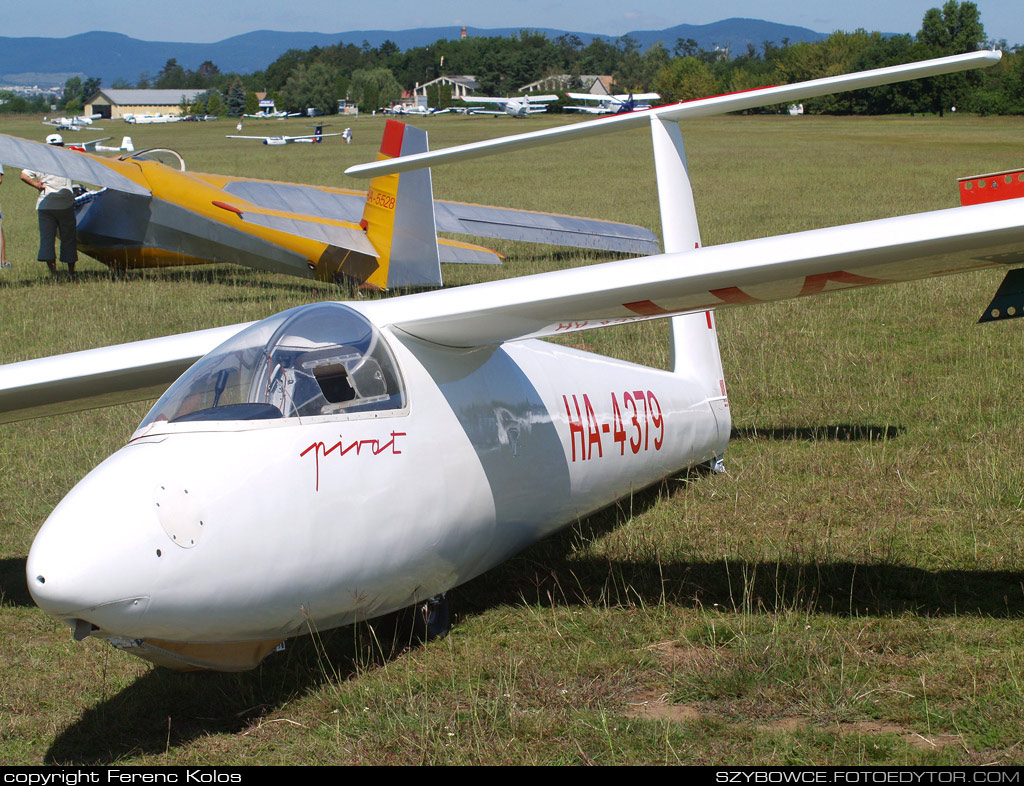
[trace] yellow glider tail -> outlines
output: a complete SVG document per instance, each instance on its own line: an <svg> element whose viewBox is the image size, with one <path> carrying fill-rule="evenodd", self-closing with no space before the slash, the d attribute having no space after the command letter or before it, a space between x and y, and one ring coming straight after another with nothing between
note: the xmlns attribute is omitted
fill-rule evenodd
<svg viewBox="0 0 1024 786"><path fill-rule="evenodd" d="M385 175L374 178L370 183L361 223L369 240L379 254L379 266L366 280L366 285L381 289L399 287L436 287L441 285L440 263L433 206L432 184L429 168L403 174ZM427 132L393 120L387 120L377 161L427 151Z"/></svg>

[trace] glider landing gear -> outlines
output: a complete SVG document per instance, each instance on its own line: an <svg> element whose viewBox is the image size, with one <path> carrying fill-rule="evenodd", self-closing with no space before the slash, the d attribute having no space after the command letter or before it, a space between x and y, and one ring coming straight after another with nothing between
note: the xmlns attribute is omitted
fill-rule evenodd
<svg viewBox="0 0 1024 786"><path fill-rule="evenodd" d="M417 603L413 608L413 629L414 635L424 641L429 641L447 636L450 631L450 619L447 593L442 593L424 601Z"/></svg>

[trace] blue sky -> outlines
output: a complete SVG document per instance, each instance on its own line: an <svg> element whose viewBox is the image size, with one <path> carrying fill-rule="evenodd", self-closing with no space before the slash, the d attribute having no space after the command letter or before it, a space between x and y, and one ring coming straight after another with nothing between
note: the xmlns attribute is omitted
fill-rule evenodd
<svg viewBox="0 0 1024 786"><path fill-rule="evenodd" d="M859 28L916 34L925 10L942 5L943 0L817 0L775 0L770 5L762 0L505 0L501 2L475 2L464 0L375 0L368 2L329 0L172 0L103 0L97 3L80 0L36 0L4 3L2 36L64 37L93 30L120 32L143 40L210 42L259 29L328 32L373 29L392 30L465 24L477 27L548 27L614 35L632 30L659 29L683 23L703 24L731 17L748 17L801 26L825 33ZM1011 43L1024 43L1024 4L1019 0L977 0L988 36L1007 39Z"/></svg>

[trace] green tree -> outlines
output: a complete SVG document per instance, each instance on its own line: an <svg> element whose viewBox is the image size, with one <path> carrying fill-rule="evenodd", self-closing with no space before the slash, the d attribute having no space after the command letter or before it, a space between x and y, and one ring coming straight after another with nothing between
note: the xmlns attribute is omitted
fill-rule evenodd
<svg viewBox="0 0 1024 786"><path fill-rule="evenodd" d="M655 90L661 94L663 101L670 102L691 100L717 94L716 82L709 66L694 56L690 56L675 59L658 74L655 83Z"/></svg>
<svg viewBox="0 0 1024 786"><path fill-rule="evenodd" d="M315 62L308 66L300 65L288 79L281 94L285 107L290 111L303 111L309 108L314 108L323 113L332 113L336 108L337 96L335 92L335 80L333 70L323 62Z"/></svg>
<svg viewBox="0 0 1024 786"><path fill-rule="evenodd" d="M239 117L245 112L246 98L245 90L240 80L236 79L229 88L226 103L226 115L233 117Z"/></svg>
<svg viewBox="0 0 1024 786"><path fill-rule="evenodd" d="M154 87L160 89L172 89L185 87L186 79L186 74L184 68L178 64L176 58L170 58L154 80Z"/></svg>
<svg viewBox="0 0 1024 786"><path fill-rule="evenodd" d="M216 116L223 114L224 110L223 102L219 93L215 91L211 91L206 99L205 114Z"/></svg>
<svg viewBox="0 0 1024 786"><path fill-rule="evenodd" d="M245 104L244 110L246 114L255 114L259 107L259 100L255 91L246 91Z"/></svg>
<svg viewBox="0 0 1024 786"><path fill-rule="evenodd" d="M402 96L402 88L390 70L382 68L362 69L353 72L349 88L349 97L352 102L357 104L361 111L372 111L381 107L392 104Z"/></svg>
<svg viewBox="0 0 1024 786"><path fill-rule="evenodd" d="M931 8L925 13L917 39L924 57L938 57L975 51L985 45L986 37L976 3L948 0L941 9ZM936 77L929 80L922 97L926 107L942 117L947 109L958 105L962 106L970 91L981 84L981 76L969 72Z"/></svg>
<svg viewBox="0 0 1024 786"><path fill-rule="evenodd" d="M71 112L80 110L70 110L66 107L70 102L80 107L82 104L82 81L80 77L75 76L66 80L61 99L58 103L58 108L62 110Z"/></svg>

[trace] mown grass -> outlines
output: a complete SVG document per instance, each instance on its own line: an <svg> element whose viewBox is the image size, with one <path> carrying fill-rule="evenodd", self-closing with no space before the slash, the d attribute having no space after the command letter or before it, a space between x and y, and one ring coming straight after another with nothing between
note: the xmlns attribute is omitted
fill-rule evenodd
<svg viewBox="0 0 1024 786"><path fill-rule="evenodd" d="M719 326L735 429L723 476L682 473L564 531L453 593L457 623L447 639L417 646L395 620L305 636L249 674L177 674L156 669L92 640L74 644L67 630L34 608L25 586L24 563L33 535L54 505L93 465L121 445L147 408L143 403L0 428L0 760L6 763L291 764L545 763L862 764L1024 763L1021 726L1024 581L1020 323L973 325L1000 280L998 273L985 273L720 313ZM1020 167L1020 119L724 117L684 127L705 244L953 206L956 176ZM0 195L13 270L0 277L0 362L262 317L308 300L339 297L331 287L228 267L142 272L112 279L98 263L84 261L80 281L49 283L34 256L33 196L9 167ZM435 193L441 197L617 219L659 228L650 150L643 133L630 134L435 170ZM382 120L359 118L353 144L271 148L223 140L229 122L130 129L137 145L174 147L194 170L361 187L341 174L345 165L374 158ZM450 285L591 263L610 257L508 244L503 268L447 267ZM573 344L659 366L668 362L664 324L645 324L569 336ZM436 147L563 121L440 117L423 120ZM1 131L40 138L45 130L33 120L5 120ZM294 133L302 123L267 121L268 133Z"/></svg>

